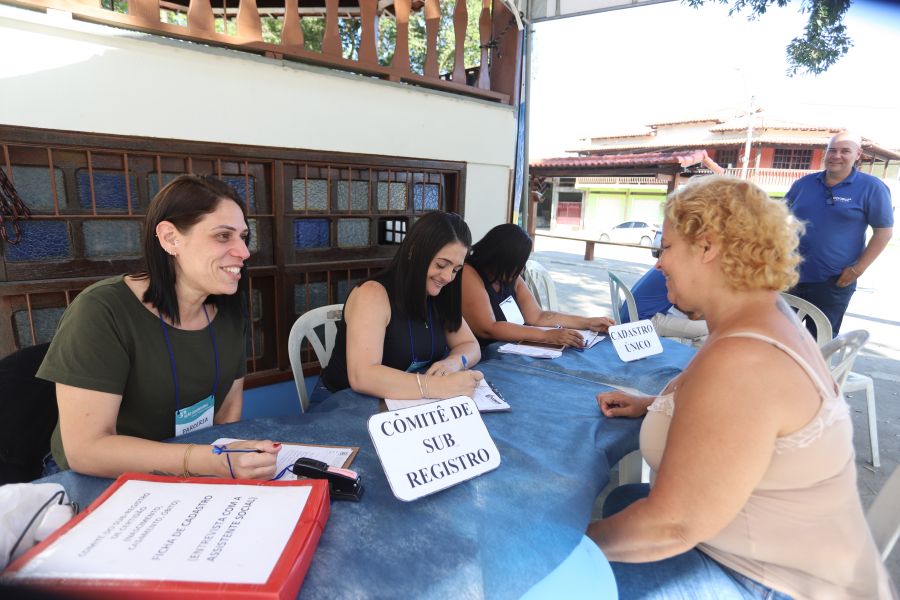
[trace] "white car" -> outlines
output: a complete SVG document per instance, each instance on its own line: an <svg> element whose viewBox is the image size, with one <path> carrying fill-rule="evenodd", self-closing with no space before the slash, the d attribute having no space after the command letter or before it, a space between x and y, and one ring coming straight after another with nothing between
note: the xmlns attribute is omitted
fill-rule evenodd
<svg viewBox="0 0 900 600"><path fill-rule="evenodd" d="M661 229L660 225L639 221L628 221L619 224L612 228L601 234L599 238L601 242L610 242L632 244L639 244L643 246L651 246L653 240L657 232Z"/></svg>

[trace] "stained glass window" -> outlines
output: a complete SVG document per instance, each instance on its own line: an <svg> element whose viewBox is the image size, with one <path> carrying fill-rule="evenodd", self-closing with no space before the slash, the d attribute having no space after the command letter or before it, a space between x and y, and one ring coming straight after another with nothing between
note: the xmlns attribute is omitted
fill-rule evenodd
<svg viewBox="0 0 900 600"><path fill-rule="evenodd" d="M363 247L369 245L369 219L340 219L338 222L338 247Z"/></svg>
<svg viewBox="0 0 900 600"><path fill-rule="evenodd" d="M330 234L329 221L326 219L296 219L294 222L294 247L301 250L305 249L330 247Z"/></svg>
<svg viewBox="0 0 900 600"><path fill-rule="evenodd" d="M292 206L295 211L311 210L324 211L328 209L328 181L323 179L312 179L308 180L300 179L294 179L292 182Z"/></svg>
<svg viewBox="0 0 900 600"><path fill-rule="evenodd" d="M128 193L126 189L125 176L124 172L93 170L93 192L96 209L102 212L127 212L128 206ZM76 177L79 202L82 209L92 210L91 181L90 172L86 169L78 169ZM137 204L137 190L136 179L133 174L129 176L132 208Z"/></svg>
<svg viewBox="0 0 900 600"><path fill-rule="evenodd" d="M360 211L364 211L368 210L369 204L369 186L368 182L362 181L353 181L348 183L347 181L339 181L337 184L337 194L335 200L335 209L343 211L350 209ZM350 201L348 206L348 196Z"/></svg>
<svg viewBox="0 0 900 600"><path fill-rule="evenodd" d="M91 258L124 257L134 257L142 255L141 244L140 223L136 221L112 220L89 220L81 224L85 243L85 256Z"/></svg>
<svg viewBox="0 0 900 600"><path fill-rule="evenodd" d="M20 220L18 223L22 236L17 244L6 244L5 248L6 260L10 262L45 260L69 258L73 255L66 222L62 221L46 221Z"/></svg>
<svg viewBox="0 0 900 600"><path fill-rule="evenodd" d="M19 196L32 212L54 213L53 190L53 185L51 181L49 168L45 167L21 166L12 165L13 184ZM60 206L66 206L66 193L62 169L54 168L55 184ZM3 170L9 175L5 168Z"/></svg>

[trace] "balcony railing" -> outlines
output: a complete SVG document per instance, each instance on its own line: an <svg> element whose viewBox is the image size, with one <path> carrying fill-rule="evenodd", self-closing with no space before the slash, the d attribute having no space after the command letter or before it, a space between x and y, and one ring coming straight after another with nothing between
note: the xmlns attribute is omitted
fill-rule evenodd
<svg viewBox="0 0 900 600"><path fill-rule="evenodd" d="M0 0L0 4L9 4L32 9L53 9L68 12L76 19L260 54L275 59L287 59L345 70L398 82L409 83L511 104L517 104L520 75L521 35L516 28L514 17L501 2L490 0L469 0L472 7L480 7L480 11L468 9L466 0L444 1L444 11L439 0L396 0L385 10L380 0L322 0L325 6L309 7L300 5L301 0L284 0L284 4L273 8L259 8L255 0ZM474 62L473 55L480 58L475 65L465 66L467 28L470 38L468 46L469 60ZM310 45L303 31L317 30L317 39ZM390 27L379 29L379 20L391 19ZM314 28L304 27L300 21L317 20ZM414 66L410 62L411 39L413 43ZM440 73L439 54L443 57L444 73Z"/></svg>
<svg viewBox="0 0 900 600"><path fill-rule="evenodd" d="M794 182L805 175L816 172L815 170L776 169L771 168L751 168L746 170L748 179L767 191L787 191ZM737 177L741 177L742 173L742 168L727 168L724 173Z"/></svg>

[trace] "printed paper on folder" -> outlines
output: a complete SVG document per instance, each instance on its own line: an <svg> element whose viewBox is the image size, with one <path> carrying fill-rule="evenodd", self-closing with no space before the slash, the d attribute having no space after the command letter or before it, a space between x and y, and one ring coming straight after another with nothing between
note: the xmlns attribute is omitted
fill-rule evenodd
<svg viewBox="0 0 900 600"><path fill-rule="evenodd" d="M266 487L236 484L176 484L151 481L132 480L126 482L79 523L22 567L14 576L19 579L46 578L204 582L223 584L264 584L270 576L292 533L294 523L299 519L310 495L310 488L305 486Z"/></svg>
<svg viewBox="0 0 900 600"><path fill-rule="evenodd" d="M276 473L280 473L295 463L297 459L302 457L311 458L324 462L331 466L341 468L348 468L358 452L359 447L335 446L304 444L293 444L283 443L276 459ZM279 480L285 481L296 480L299 478L288 468ZM216 445L225 445L242 440L231 438L221 438L212 443Z"/></svg>

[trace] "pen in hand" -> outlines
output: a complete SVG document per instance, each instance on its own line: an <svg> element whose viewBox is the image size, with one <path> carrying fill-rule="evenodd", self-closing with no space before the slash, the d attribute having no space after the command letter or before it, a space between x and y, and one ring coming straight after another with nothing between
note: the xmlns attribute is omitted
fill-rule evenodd
<svg viewBox="0 0 900 600"><path fill-rule="evenodd" d="M462 365L464 370L468 368L468 361L465 355L461 355L461 359Z"/></svg>
<svg viewBox="0 0 900 600"><path fill-rule="evenodd" d="M213 445L213 454L234 453L263 453L264 451L260 449L232 449L225 446Z"/></svg>

